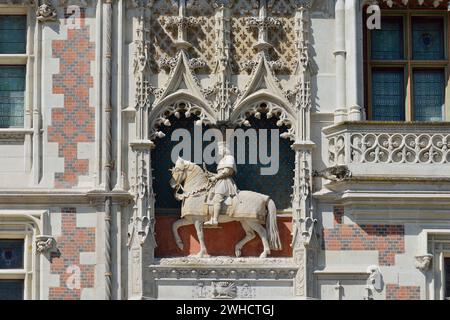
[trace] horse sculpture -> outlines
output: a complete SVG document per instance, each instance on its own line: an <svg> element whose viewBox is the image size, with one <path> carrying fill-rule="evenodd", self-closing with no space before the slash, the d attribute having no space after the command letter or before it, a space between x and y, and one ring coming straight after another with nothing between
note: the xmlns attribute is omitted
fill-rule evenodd
<svg viewBox="0 0 450 320"><path fill-rule="evenodd" d="M204 257L207 253L204 240L203 227L203 223L209 219L212 212L212 206L208 202L208 192L211 186L207 174L201 167L194 163L179 158L171 171L172 177L170 180L170 185L175 191L175 196L177 200L182 201L181 218L173 223L172 230L178 247L183 251L184 245L177 230L182 226L194 224L200 244L200 250L196 257ZM224 223L234 221L239 221L245 232L245 237L235 245L235 255L240 258L242 247L251 240L255 238L255 232L259 235L264 247L260 257L263 258L270 254L271 250L281 250L282 246L280 240L277 222L277 211L274 201L266 195L250 191L240 191L237 196L233 197L231 203L223 206L219 218L219 223ZM178 193L181 189L182 193Z"/></svg>

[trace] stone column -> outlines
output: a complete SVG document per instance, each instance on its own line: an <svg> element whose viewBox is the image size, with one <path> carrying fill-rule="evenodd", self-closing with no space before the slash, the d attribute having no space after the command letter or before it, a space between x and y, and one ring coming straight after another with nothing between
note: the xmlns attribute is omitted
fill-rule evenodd
<svg viewBox="0 0 450 320"><path fill-rule="evenodd" d="M335 51L334 51L336 67L336 107L334 115L334 122L337 123L347 120L346 84L346 59L345 36L345 0L337 0L335 8Z"/></svg>
<svg viewBox="0 0 450 320"><path fill-rule="evenodd" d="M294 295L299 298L315 297L313 273L315 266L315 251L310 249L309 245L313 230L310 226L311 222L315 221L313 217L312 188L312 151L315 146L310 137L312 100L311 95L311 78L316 72L313 61L310 57L310 27L311 21L309 13L311 6L311 1L299 1L295 16L296 22L298 59L298 65L296 71L298 77L297 90L295 100L297 122L296 127L296 140L292 146L295 153L295 172L292 209L293 213L293 235L292 244L294 262L298 268L294 283Z"/></svg>
<svg viewBox="0 0 450 320"><path fill-rule="evenodd" d="M345 46L347 50L346 63L346 87L348 120L357 121L362 120L362 108L363 100L362 96L363 92L363 70L362 43L362 39L360 22L362 18L359 12L359 3L355 0L346 0L345 5L345 19L346 23L345 34Z"/></svg>
<svg viewBox="0 0 450 320"><path fill-rule="evenodd" d="M136 84L135 101L135 125L136 129L134 140L130 142L133 160L130 166L132 171L130 192L134 195L134 201L132 213L128 226L129 270L129 284L128 299L144 299L156 296L151 287L146 286L144 279L150 279L150 270L148 266L153 263L156 244L154 233L155 214L154 210L155 198L152 185L153 181L151 163L151 151L154 147L154 143L149 139L148 116L151 108L149 74L149 65L150 29L150 13L152 2L143 2L132 4L138 17L138 24L135 32L136 36L135 69L134 76ZM153 284L149 280L147 284Z"/></svg>

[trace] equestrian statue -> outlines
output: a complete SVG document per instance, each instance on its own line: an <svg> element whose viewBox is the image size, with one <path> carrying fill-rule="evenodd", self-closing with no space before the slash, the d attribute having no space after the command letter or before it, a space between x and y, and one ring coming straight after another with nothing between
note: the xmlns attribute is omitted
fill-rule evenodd
<svg viewBox="0 0 450 320"><path fill-rule="evenodd" d="M172 229L178 247L182 250L184 246L178 232L179 227L187 225L194 224L200 244L200 250L196 257L203 257L207 255L203 232L203 228L217 228L218 224L239 220L245 232L245 237L235 245L235 255L240 258L242 247L256 236L255 231L260 237L264 248L259 257L264 258L271 253L271 250L281 250L282 246L280 240L277 222L277 211L275 203L269 196L251 191L239 191L232 177L237 173L235 160L228 148L226 142L219 142L218 149L218 155L220 159L217 166L217 174L212 173L196 164L179 158L171 172L170 186L174 189L176 199L182 201L181 218L173 224Z"/></svg>

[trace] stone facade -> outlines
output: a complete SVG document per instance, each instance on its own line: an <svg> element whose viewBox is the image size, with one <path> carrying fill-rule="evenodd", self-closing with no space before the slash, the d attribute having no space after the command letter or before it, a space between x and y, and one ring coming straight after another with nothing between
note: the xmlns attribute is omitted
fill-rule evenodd
<svg viewBox="0 0 450 320"><path fill-rule="evenodd" d="M0 128L0 238L23 238L30 263L24 267L24 299L413 299L445 299L444 258L450 256L450 127L448 122L367 122L364 94L364 1L350 0L55 0L48 1L0 0L0 14L27 15L27 52L21 56L0 55L0 65L27 65L23 128ZM153 178L163 165L157 161L156 148L171 141L164 135L178 118L206 128L226 123L232 127L247 127L263 118L272 119L289 145L294 179L273 180L292 190L289 207L278 211L277 224L283 249L274 251L266 258L257 258L263 247L259 237L251 240L242 248L241 257L235 257L235 244L248 235L237 221L221 225L220 229L206 229L204 235L209 257L193 257L201 247L193 224L180 227L180 236L185 246L180 250L172 233L172 225L180 217L180 208L159 208L156 184L170 189L169 182ZM448 11L445 1L418 1L418 8ZM408 5L408 1L377 1L385 9Z"/></svg>

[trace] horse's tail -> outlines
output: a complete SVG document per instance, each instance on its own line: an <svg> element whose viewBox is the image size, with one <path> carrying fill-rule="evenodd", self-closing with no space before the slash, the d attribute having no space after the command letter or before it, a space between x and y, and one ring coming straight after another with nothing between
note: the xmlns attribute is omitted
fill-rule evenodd
<svg viewBox="0 0 450 320"><path fill-rule="evenodd" d="M268 213L266 219L266 229L268 233L269 247L273 250L281 250L282 246L280 238L279 233L277 222L277 211L276 206L273 200L269 198L268 202L267 203L267 207Z"/></svg>

